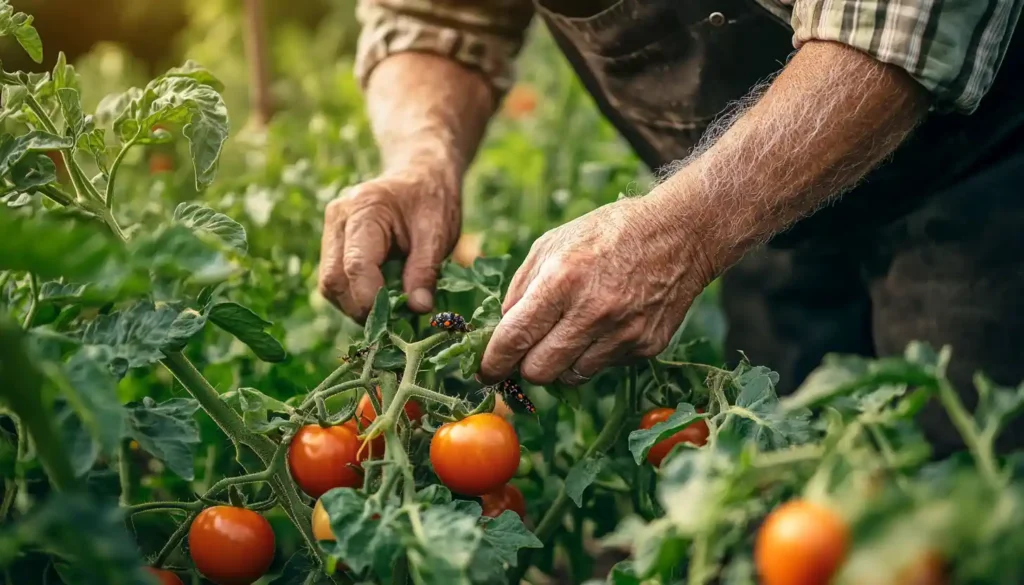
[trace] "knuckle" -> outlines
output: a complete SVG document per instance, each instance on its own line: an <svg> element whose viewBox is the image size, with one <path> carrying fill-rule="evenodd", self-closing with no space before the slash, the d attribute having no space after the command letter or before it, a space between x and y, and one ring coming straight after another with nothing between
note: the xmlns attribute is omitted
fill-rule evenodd
<svg viewBox="0 0 1024 585"><path fill-rule="evenodd" d="M551 368L547 367L540 359L526 359L520 366L520 373L523 379L533 384L540 385L545 385L549 384L555 380L558 376L552 375Z"/></svg>

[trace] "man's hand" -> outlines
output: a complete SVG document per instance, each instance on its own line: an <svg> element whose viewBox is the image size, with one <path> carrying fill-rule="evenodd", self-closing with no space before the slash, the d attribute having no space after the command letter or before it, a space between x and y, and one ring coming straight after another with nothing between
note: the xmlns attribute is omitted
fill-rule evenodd
<svg viewBox="0 0 1024 585"><path fill-rule="evenodd" d="M810 41L799 51L761 99L726 128L710 129L708 144L646 197L610 204L540 238L513 279L504 304L505 315L495 331L481 363L480 376L486 383L506 377L518 363L522 376L542 385L559 378L570 384L579 383L603 367L636 356L653 356L662 350L682 320L692 300L710 280L752 248L820 206L858 180L898 146L927 110L927 94L907 73L840 44Z"/></svg>
<svg viewBox="0 0 1024 585"><path fill-rule="evenodd" d="M389 257L397 253L406 258L402 283L411 309L423 313L431 311L439 264L452 250L458 238L461 217L458 181L449 173L419 170L385 176L356 186L327 206L322 240L319 284L321 293L344 312L361 322L365 319L384 280L380 267Z"/></svg>
<svg viewBox="0 0 1024 585"><path fill-rule="evenodd" d="M706 286L713 273L699 250L700 244L681 222L668 222L669 217L653 198L626 199L601 208L545 234L533 246L525 262L512 280L503 307L505 313L486 350L479 373L487 383L506 378L518 363L522 377L533 383L546 384L558 379L575 385L607 365L634 356L654 356L666 346L696 295Z"/></svg>
<svg viewBox="0 0 1024 585"><path fill-rule="evenodd" d="M391 255L406 256L403 285L411 309L422 314L433 309L433 295L439 264L452 250L458 238L461 217L460 194L462 176L476 150L495 105L495 95L482 75L440 56L410 52L388 56L371 73L366 90L368 111L384 163L383 176L355 187L327 207L322 241L319 286L321 293L344 312L361 322L366 318L379 288L384 284L380 266Z"/></svg>

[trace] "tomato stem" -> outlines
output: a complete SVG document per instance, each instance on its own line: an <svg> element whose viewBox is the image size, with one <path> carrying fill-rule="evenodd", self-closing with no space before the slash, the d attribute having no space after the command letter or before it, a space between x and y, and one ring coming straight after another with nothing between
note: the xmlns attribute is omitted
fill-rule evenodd
<svg viewBox="0 0 1024 585"><path fill-rule="evenodd" d="M37 278L34 273L28 273L29 294L30 294L28 310L23 323L23 329L27 330L30 329L37 313L38 305L38 283Z"/></svg>
<svg viewBox="0 0 1024 585"><path fill-rule="evenodd" d="M152 564L153 568L161 568L168 558L178 546L183 538L187 535L192 523L198 515L199 511L191 511L188 515L172 534L156 556Z"/></svg>
<svg viewBox="0 0 1024 585"><path fill-rule="evenodd" d="M938 380L937 391L939 399L975 461L982 475L993 489L1000 490L1005 486L1006 476L1000 470L995 460L990 443L982 441L973 419L964 406L956 390L945 376L940 376Z"/></svg>
<svg viewBox="0 0 1024 585"><path fill-rule="evenodd" d="M118 452L118 468L120 488L120 495L119 497L120 505L127 506L131 504L131 477L130 454L129 445L130 441L122 439L119 443Z"/></svg>
<svg viewBox="0 0 1024 585"><path fill-rule="evenodd" d="M110 166L107 183L103 197L104 204L107 210L112 210L114 195L114 187L117 173L125 156L130 148L134 146L141 136L142 128L139 128L138 132L128 142L124 143Z"/></svg>

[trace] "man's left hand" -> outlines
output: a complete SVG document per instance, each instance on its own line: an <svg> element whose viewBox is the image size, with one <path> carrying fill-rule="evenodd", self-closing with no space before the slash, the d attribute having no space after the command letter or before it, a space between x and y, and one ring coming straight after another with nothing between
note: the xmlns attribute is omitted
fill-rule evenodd
<svg viewBox="0 0 1024 585"><path fill-rule="evenodd" d="M713 270L702 248L704 244L678 213L672 213L671 200L652 196L619 200L550 231L537 240L511 282L503 306L503 316L481 360L480 379L492 383L508 377L518 364L522 377L535 384L548 384L558 379L570 385L581 384L603 368L636 357L652 357L664 350L694 299L713 278Z"/></svg>

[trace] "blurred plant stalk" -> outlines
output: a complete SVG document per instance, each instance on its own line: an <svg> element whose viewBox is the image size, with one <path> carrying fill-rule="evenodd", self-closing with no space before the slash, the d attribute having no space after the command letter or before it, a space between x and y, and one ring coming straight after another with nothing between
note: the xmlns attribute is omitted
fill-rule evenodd
<svg viewBox="0 0 1024 585"><path fill-rule="evenodd" d="M270 66L267 45L267 32L264 5L263 0L245 0L245 45L250 77L250 95L251 111L249 125L262 130L267 126L274 113L274 106L270 88Z"/></svg>

